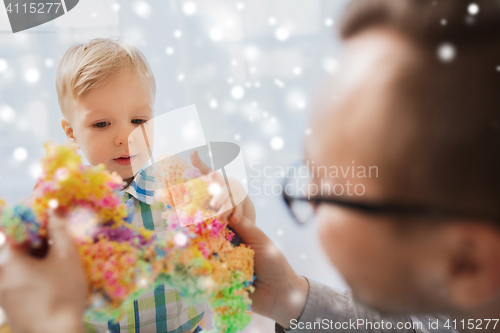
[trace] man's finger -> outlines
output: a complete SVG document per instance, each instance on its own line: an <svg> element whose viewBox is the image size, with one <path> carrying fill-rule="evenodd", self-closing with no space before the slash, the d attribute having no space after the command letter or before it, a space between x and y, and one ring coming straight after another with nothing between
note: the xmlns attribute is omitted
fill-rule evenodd
<svg viewBox="0 0 500 333"><path fill-rule="evenodd" d="M220 218L218 219L224 220L228 218L232 211L231 207L223 206L218 210L217 215Z"/></svg>
<svg viewBox="0 0 500 333"><path fill-rule="evenodd" d="M243 216L239 221L235 223L231 222L229 225L243 241L246 244L254 248L257 245L268 246L274 244L265 233L253 224L250 220Z"/></svg>
<svg viewBox="0 0 500 333"><path fill-rule="evenodd" d="M69 251L74 250L74 246L73 241L68 231L67 223L59 213L49 212L48 235L51 241L51 247L49 251L49 257L65 257Z"/></svg>
<svg viewBox="0 0 500 333"><path fill-rule="evenodd" d="M28 253L23 252L23 250L7 245L0 253L0 290L5 290L15 288L23 285L36 274L33 273L36 269L39 263L38 260L31 258Z"/></svg>
<svg viewBox="0 0 500 333"><path fill-rule="evenodd" d="M210 173L211 172L211 168L204 163L200 158L197 151L196 151L191 154L190 159L194 167L198 168L203 175L206 175Z"/></svg>
<svg viewBox="0 0 500 333"><path fill-rule="evenodd" d="M243 217L243 209L242 205L237 205L233 211L230 217L230 222L238 223L237 222Z"/></svg>

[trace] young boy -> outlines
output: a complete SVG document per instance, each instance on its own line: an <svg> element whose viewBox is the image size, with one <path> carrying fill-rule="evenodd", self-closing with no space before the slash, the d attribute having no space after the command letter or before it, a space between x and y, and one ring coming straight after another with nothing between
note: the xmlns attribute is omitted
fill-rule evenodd
<svg viewBox="0 0 500 333"><path fill-rule="evenodd" d="M140 125L147 131L151 130L149 121L154 117L155 80L147 61L144 56L138 49L119 40L103 39L94 39L87 43L76 45L67 50L60 61L56 76L56 84L59 103L64 117L61 122L64 131L68 139L79 146L91 166L103 163L110 172L115 172L123 178L127 185L124 192L135 205L135 214L132 224L157 232L165 231L165 223L161 216L164 205L154 200L153 192L147 189L152 176L143 171L134 174L134 170L139 170L150 158L148 150L140 147L141 143L129 134ZM119 323L102 323L85 320L84 324L86 332L155 332L159 333L174 332L197 332L205 310L205 304L198 304L188 307L184 306L177 290L166 288L162 285L129 304L129 312ZM232 219L242 215L243 204L232 212ZM197 156L192 161L200 167L201 162Z"/></svg>

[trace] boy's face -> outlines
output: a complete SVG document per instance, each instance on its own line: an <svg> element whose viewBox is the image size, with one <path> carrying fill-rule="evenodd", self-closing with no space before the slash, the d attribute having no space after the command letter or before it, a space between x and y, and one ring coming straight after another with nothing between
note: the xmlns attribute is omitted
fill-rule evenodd
<svg viewBox="0 0 500 333"><path fill-rule="evenodd" d="M68 138L72 141L76 142L91 165L104 164L110 172L115 172L129 182L136 172L147 163L150 157L142 129L148 133L147 137L152 141L152 125L154 97L148 88L133 71L127 70L103 82L73 103L73 107L70 111L67 119L62 119L62 125Z"/></svg>

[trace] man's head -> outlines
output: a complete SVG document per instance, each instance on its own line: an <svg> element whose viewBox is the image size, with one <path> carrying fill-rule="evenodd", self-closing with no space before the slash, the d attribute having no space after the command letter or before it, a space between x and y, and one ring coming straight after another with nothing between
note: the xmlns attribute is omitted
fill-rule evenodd
<svg viewBox="0 0 500 333"><path fill-rule="evenodd" d="M468 12L468 3L451 0L353 0L340 27L345 46L342 70L313 115L311 122L312 133L306 141L306 157L317 165L333 166L378 166L379 178L363 178L348 176L351 184L362 183L367 190L362 196L346 198L357 202L404 204L461 212L465 216L443 219L367 214L326 204L319 206L317 211L323 244L331 260L339 269L359 299L384 311L444 311L468 313L500 304L500 224L492 218L500 216L500 75L496 68L500 65L500 4L496 1L476 1L481 11L473 16ZM340 180L331 178L322 180L335 185ZM443 48L450 50L443 58Z"/></svg>
<svg viewBox="0 0 500 333"><path fill-rule="evenodd" d="M59 63L56 76L56 85L59 102L64 117L61 123L67 137L78 145L91 165L103 164L111 171L116 171L123 179L130 179L147 161L149 157L143 138L135 138L130 135L135 128L142 127L146 130L151 130L151 124L147 122L153 118L156 87L153 74L143 54L136 48L122 41L109 39L94 39L87 43L75 45L66 51Z"/></svg>

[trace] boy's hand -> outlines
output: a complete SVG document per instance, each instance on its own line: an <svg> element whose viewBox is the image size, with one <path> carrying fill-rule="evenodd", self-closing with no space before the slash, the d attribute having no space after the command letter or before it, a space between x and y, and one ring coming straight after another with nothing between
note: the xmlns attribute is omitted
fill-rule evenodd
<svg viewBox="0 0 500 333"><path fill-rule="evenodd" d="M43 259L36 259L30 256L25 250L6 245L0 249L0 305L6 313L10 323L15 332L83 332L82 324L82 318L86 305L87 284L78 253L67 230L67 223L59 216L52 216L49 222L49 236L51 240L51 244L48 255Z"/></svg>
<svg viewBox="0 0 500 333"><path fill-rule="evenodd" d="M255 209L253 204L242 185L235 179L229 178L233 198L236 197L245 197L244 200L233 208L228 189L223 177L219 172L212 172L211 168L204 163L199 157L198 153L194 152L190 157L194 167L198 168L203 175L208 175L210 183L210 185L220 189L222 189L211 198L210 206L218 210L219 214L222 218L226 218L231 222L239 222L244 216L255 224Z"/></svg>

